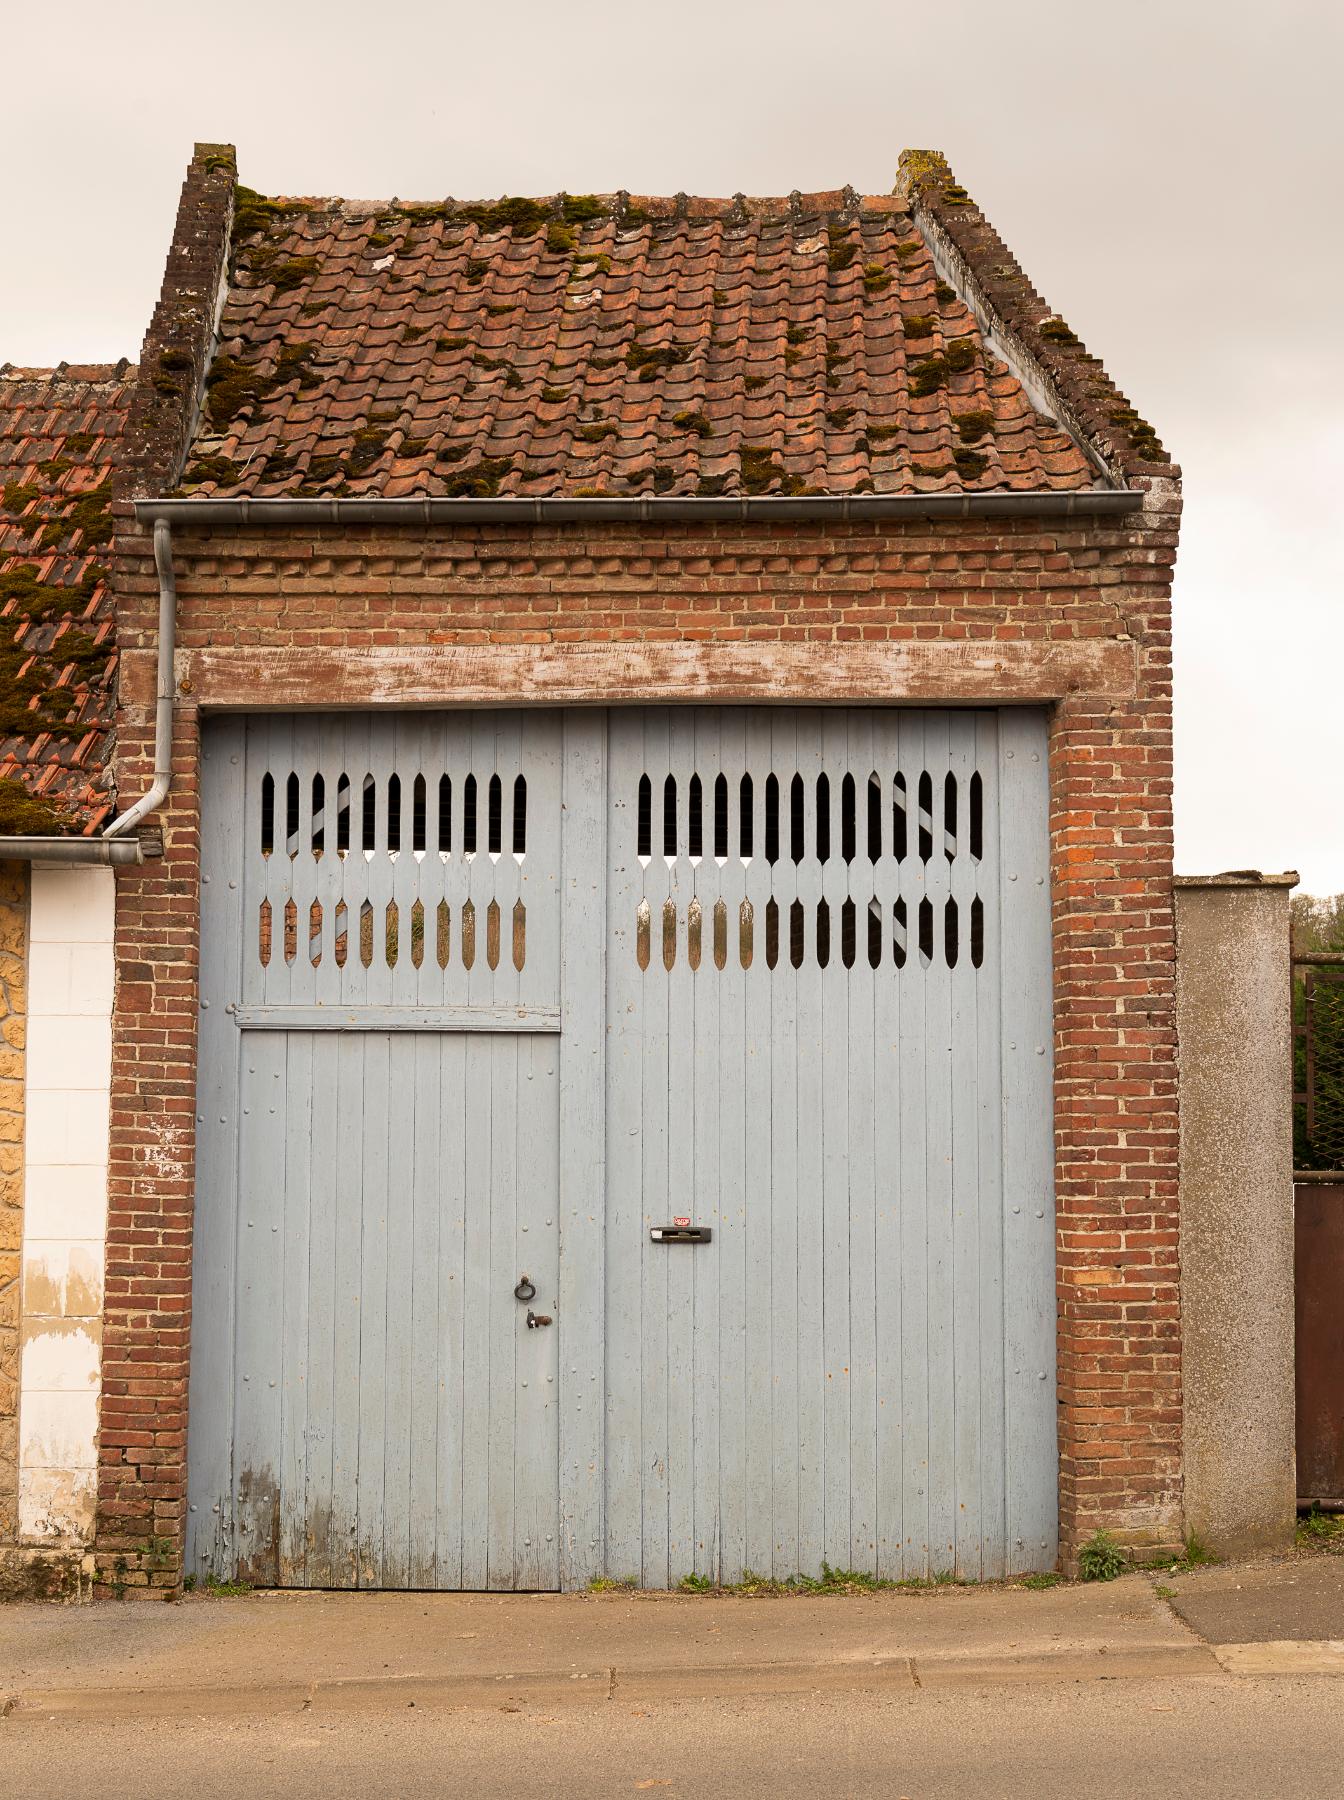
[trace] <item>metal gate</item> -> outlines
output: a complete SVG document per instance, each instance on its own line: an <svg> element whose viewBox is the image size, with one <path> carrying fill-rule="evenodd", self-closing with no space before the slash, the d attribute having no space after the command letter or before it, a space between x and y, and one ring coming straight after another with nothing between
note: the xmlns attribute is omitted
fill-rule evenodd
<svg viewBox="0 0 1344 1800"><path fill-rule="evenodd" d="M648 1586L850 1567L894 1578L953 1570L976 1577L1052 1565L1056 1552L1054 1286L1045 727L1041 714L760 708L233 721L210 727L206 768L202 1060L192 1386L189 1566L302 1586L548 1587L632 1575Z"/></svg>

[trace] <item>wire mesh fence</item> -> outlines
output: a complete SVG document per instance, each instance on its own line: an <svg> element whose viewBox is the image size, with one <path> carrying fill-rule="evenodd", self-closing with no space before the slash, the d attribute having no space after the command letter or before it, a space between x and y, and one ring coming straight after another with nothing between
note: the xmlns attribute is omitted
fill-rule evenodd
<svg viewBox="0 0 1344 1800"><path fill-rule="evenodd" d="M1294 1050L1294 1164L1299 1171L1344 1171L1344 958L1338 954L1294 958L1293 977Z"/></svg>

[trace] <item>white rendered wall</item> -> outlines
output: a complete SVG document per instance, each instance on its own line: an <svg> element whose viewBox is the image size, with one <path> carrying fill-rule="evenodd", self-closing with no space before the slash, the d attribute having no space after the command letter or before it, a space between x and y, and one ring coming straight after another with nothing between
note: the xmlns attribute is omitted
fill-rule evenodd
<svg viewBox="0 0 1344 1800"><path fill-rule="evenodd" d="M50 1544L90 1542L94 1525L106 1227L115 888L111 869L35 868L32 873L25 1094L25 1173L19 1422L19 1526L21 1542Z"/></svg>

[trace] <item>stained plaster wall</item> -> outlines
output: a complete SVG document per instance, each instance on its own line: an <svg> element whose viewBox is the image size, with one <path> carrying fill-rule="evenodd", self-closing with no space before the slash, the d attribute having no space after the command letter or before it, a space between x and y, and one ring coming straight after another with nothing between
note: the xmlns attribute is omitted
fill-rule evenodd
<svg viewBox="0 0 1344 1800"><path fill-rule="evenodd" d="M18 1435L18 1538L21 1545L68 1548L90 1543L94 1525L106 1235L114 906L114 881L110 869L38 869L32 875L28 957L27 1049L24 1088L23 1222Z"/></svg>

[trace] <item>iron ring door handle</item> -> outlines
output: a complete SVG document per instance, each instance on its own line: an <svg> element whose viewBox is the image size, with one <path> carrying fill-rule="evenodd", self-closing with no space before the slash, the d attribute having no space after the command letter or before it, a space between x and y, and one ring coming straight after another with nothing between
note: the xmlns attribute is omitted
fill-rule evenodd
<svg viewBox="0 0 1344 1800"><path fill-rule="evenodd" d="M537 1289L524 1272L513 1292L517 1300L524 1303L529 1302L535 1298Z"/></svg>

